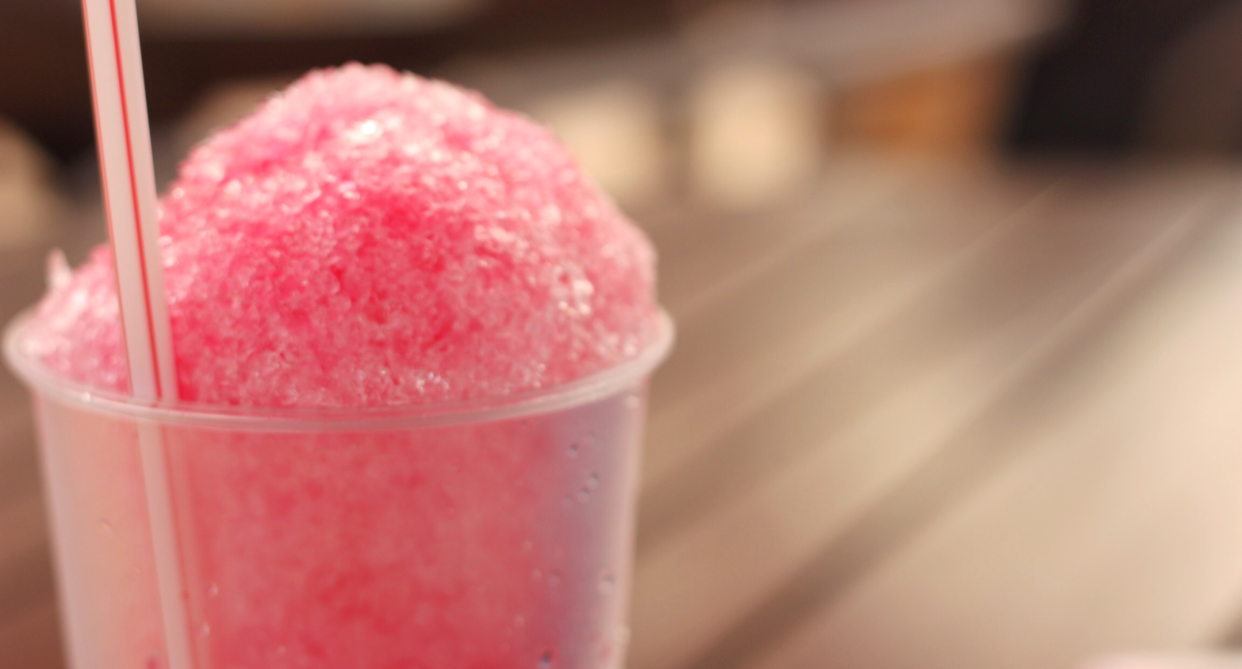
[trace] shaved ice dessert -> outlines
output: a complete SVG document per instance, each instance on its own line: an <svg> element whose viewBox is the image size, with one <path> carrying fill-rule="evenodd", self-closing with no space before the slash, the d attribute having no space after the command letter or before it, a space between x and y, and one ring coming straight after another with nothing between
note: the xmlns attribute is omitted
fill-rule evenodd
<svg viewBox="0 0 1242 669"><path fill-rule="evenodd" d="M128 383L110 253L102 247L77 271L58 270L48 295L8 339L9 358L36 391L71 655L78 667L161 669L170 665L151 553L154 549L137 434L144 423L158 425L164 439L193 669L602 668L622 663L638 453L646 375L666 351L671 333L654 299L654 254L646 238L602 195L548 131L467 91L379 66L352 65L311 73L193 151L160 204L161 246L181 405L150 408L124 398Z"/></svg>
<svg viewBox="0 0 1242 669"><path fill-rule="evenodd" d="M501 395L565 382L632 358L655 338L658 321L653 295L653 253L647 240L584 176L571 156L544 128L458 88L380 67L351 66L309 74L248 118L193 150L161 204L161 237L181 399L186 401L254 406L375 406ZM124 391L127 381L110 254L101 248L82 269L45 299L29 329L30 352L59 374L96 386Z"/></svg>

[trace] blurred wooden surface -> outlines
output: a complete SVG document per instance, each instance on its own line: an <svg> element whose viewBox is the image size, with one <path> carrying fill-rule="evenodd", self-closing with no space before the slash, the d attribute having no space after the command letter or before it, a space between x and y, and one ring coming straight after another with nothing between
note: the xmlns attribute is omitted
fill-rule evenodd
<svg viewBox="0 0 1242 669"><path fill-rule="evenodd" d="M1220 167L1032 167L1005 170L845 157L832 164L816 189L779 212L721 217L687 209L653 215L646 223L662 252L662 297L680 325L676 352L655 380L641 511L631 661L633 669L792 669L828 667L915 669L1062 669L1095 652L1121 648L1177 648L1235 638L1242 606L1242 274L1242 170ZM8 376L0 387L0 668L25 669L61 666L36 464L24 395ZM32 300L39 289L42 259L27 253L5 262L5 314Z"/></svg>

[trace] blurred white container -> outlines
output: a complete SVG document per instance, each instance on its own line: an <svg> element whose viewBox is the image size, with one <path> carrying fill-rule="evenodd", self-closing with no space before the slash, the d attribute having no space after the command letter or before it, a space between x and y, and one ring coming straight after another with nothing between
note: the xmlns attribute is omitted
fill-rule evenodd
<svg viewBox="0 0 1242 669"><path fill-rule="evenodd" d="M532 101L529 110L532 116L549 126L576 156L583 167L602 188L626 208L640 208L655 201L667 192L671 173L668 147L662 126L660 99L650 88L635 82L618 80L574 90L551 94Z"/></svg>
<svg viewBox="0 0 1242 669"><path fill-rule="evenodd" d="M31 246L48 237L52 226L64 208L64 203L51 182L51 162L41 149L16 128L0 119L0 250L19 249Z"/></svg>
<svg viewBox="0 0 1242 669"><path fill-rule="evenodd" d="M772 204L815 178L823 152L822 129L828 121L821 86L816 78L777 61L741 60L713 68L692 86L689 96L690 138L690 176L693 193L707 204L727 209L748 210Z"/></svg>

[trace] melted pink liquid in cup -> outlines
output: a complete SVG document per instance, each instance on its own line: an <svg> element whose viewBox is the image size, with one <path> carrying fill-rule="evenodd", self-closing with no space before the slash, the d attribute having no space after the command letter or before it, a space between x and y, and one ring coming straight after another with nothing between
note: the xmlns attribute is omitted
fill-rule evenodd
<svg viewBox="0 0 1242 669"><path fill-rule="evenodd" d="M152 408L130 399L110 259L105 249L72 274L59 272L39 309L11 329L5 344L10 362L35 391L71 659L76 669L169 669L153 554L155 541L175 544L193 669L605 669L622 664L645 380L669 348L673 329L654 301L654 255L645 237L598 192L549 132L468 92L383 68L354 66L309 75L252 116L193 151L161 205L162 254L182 405ZM175 537L152 536L139 432L162 434Z"/></svg>

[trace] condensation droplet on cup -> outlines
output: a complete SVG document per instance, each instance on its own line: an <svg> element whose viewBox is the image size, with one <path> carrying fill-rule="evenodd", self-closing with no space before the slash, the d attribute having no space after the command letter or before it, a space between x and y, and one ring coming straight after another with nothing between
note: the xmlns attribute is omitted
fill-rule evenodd
<svg viewBox="0 0 1242 669"><path fill-rule="evenodd" d="M567 450L567 456L571 459L575 459L579 456L580 450L580 445L575 442L570 445Z"/></svg>
<svg viewBox="0 0 1242 669"><path fill-rule="evenodd" d="M577 494L577 498L580 503L586 503L591 498L591 493L599 487L600 481L598 474L592 473L587 479L582 487Z"/></svg>
<svg viewBox="0 0 1242 669"><path fill-rule="evenodd" d="M523 542L522 548L523 552L531 552L533 549L533 541L527 540Z"/></svg>
<svg viewBox="0 0 1242 669"><path fill-rule="evenodd" d="M540 657L537 665L538 669L551 669L553 662L554 654L552 650L545 650Z"/></svg>
<svg viewBox="0 0 1242 669"><path fill-rule="evenodd" d="M560 572L558 570L554 570L549 573L548 577L548 581L550 585L555 586L559 585L561 578Z"/></svg>
<svg viewBox="0 0 1242 669"><path fill-rule="evenodd" d="M146 669L161 669L161 664L159 654L153 653L148 656L146 664Z"/></svg>
<svg viewBox="0 0 1242 669"><path fill-rule="evenodd" d="M208 597L215 598L219 596L219 585L213 582L209 585L208 590Z"/></svg>
<svg viewBox="0 0 1242 669"><path fill-rule="evenodd" d="M211 635L211 629L210 625L206 623L202 623L199 628L199 633L201 637L206 638Z"/></svg>
<svg viewBox="0 0 1242 669"><path fill-rule="evenodd" d="M281 656L286 655L288 651L287 647L282 645L276 649L276 654Z"/></svg>
<svg viewBox="0 0 1242 669"><path fill-rule="evenodd" d="M538 569L534 569L531 575L533 580L537 581L542 580L543 576L542 570Z"/></svg>
<svg viewBox="0 0 1242 669"><path fill-rule="evenodd" d="M514 617L514 626L518 628L524 627L525 623L525 617L519 614Z"/></svg>
<svg viewBox="0 0 1242 669"><path fill-rule="evenodd" d="M104 537L109 538L113 536L114 532L113 528L109 522L105 519L101 519L98 523L98 527L100 532Z"/></svg>
<svg viewBox="0 0 1242 669"><path fill-rule="evenodd" d="M615 578L611 572L604 572L600 579L598 586L599 593L603 596L609 596L615 591L616 583Z"/></svg>

